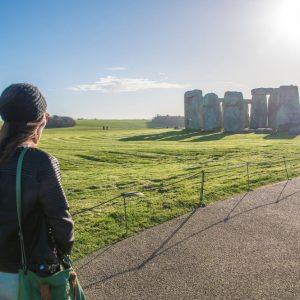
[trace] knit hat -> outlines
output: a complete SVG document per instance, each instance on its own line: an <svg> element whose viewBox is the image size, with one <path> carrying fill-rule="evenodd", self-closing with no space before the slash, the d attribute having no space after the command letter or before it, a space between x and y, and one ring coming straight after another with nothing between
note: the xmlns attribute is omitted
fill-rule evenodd
<svg viewBox="0 0 300 300"><path fill-rule="evenodd" d="M0 97L0 114L3 121L8 122L28 122L35 121L42 117L43 113L46 112L47 104L45 99L37 87L24 83L19 83L17 84L13 84L6 88L2 93Z"/></svg>

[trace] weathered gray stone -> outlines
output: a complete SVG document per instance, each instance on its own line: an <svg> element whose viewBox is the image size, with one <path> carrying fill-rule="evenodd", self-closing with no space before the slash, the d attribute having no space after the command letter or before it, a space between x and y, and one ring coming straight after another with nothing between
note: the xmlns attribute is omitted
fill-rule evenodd
<svg viewBox="0 0 300 300"><path fill-rule="evenodd" d="M217 95L213 93L205 94L203 106L204 126L204 130L207 131L213 131L220 130L221 128L221 108L219 100Z"/></svg>
<svg viewBox="0 0 300 300"><path fill-rule="evenodd" d="M244 119L245 125L244 123L245 128L249 128L250 120L249 108L249 104L251 104L251 100L247 99L244 99L243 102L243 107ZM219 98L219 99L221 106L221 128L224 128L224 98Z"/></svg>
<svg viewBox="0 0 300 300"><path fill-rule="evenodd" d="M278 93L278 105L276 115L276 122L277 128L281 131L288 131L292 127L300 123L300 110L299 99L298 86L280 86Z"/></svg>
<svg viewBox="0 0 300 300"><path fill-rule="evenodd" d="M296 126L290 128L288 131L289 134L299 135L300 133L300 125L296 125Z"/></svg>
<svg viewBox="0 0 300 300"><path fill-rule="evenodd" d="M245 128L249 127L253 129L262 128L271 128L275 131L282 131L286 132L293 131L297 132L300 127L300 110L298 86L280 86L280 88L257 88L252 90L252 100L244 100L241 92L226 92L224 98L218 98L216 94L211 93L202 98L202 90L196 90L185 92L185 128L211 131L212 130L218 130L224 124L224 131L231 132L240 132ZM249 120L249 104L251 105L250 123ZM268 102L267 95L270 95Z"/></svg>
<svg viewBox="0 0 300 300"><path fill-rule="evenodd" d="M291 127L288 131L289 134L296 135L300 135L300 126L294 126L296 127Z"/></svg>
<svg viewBox="0 0 300 300"><path fill-rule="evenodd" d="M282 106L282 105L287 106L292 109L299 108L299 96L298 87L296 86L291 85L289 86L280 86L279 89L279 105Z"/></svg>
<svg viewBox="0 0 300 300"><path fill-rule="evenodd" d="M279 104L279 98L278 89L273 89L273 90L269 97L268 104L268 127L273 129L274 130L278 129L277 128L277 111Z"/></svg>
<svg viewBox="0 0 300 300"><path fill-rule="evenodd" d="M184 95L184 100L185 122L185 128L188 129L203 129L203 102L202 91L200 90L193 90L191 91L187 91Z"/></svg>
<svg viewBox="0 0 300 300"><path fill-rule="evenodd" d="M245 107L243 99L243 96L241 92L231 92L229 91L225 93L223 104L223 113L224 131L227 132L238 132L245 128Z"/></svg>
<svg viewBox="0 0 300 300"><path fill-rule="evenodd" d="M273 88L254 88L256 89L252 89L251 92L252 96L257 95L261 95L261 96L265 95L269 95L273 92Z"/></svg>
<svg viewBox="0 0 300 300"><path fill-rule="evenodd" d="M262 95L254 94L252 97L251 107L250 128L252 129L263 128L267 128L268 111L267 99L266 95Z"/></svg>
<svg viewBox="0 0 300 300"><path fill-rule="evenodd" d="M249 128L250 124L249 106L248 101L243 100L245 101L243 101L244 105L244 117L245 125L244 123L245 128Z"/></svg>

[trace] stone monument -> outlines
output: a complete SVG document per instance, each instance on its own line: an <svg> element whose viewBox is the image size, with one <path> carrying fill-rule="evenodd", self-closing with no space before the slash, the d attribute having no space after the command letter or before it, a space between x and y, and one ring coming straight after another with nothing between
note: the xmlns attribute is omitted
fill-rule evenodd
<svg viewBox="0 0 300 300"><path fill-rule="evenodd" d="M274 129L272 130L276 130L277 128L277 111L279 103L278 97L279 99L279 97L277 88L274 88L271 92L269 97L268 104L268 127Z"/></svg>
<svg viewBox="0 0 300 300"><path fill-rule="evenodd" d="M238 132L245 128L245 107L243 98L243 94L240 92L235 92L227 91L225 94L223 102L223 113L224 131L227 132Z"/></svg>
<svg viewBox="0 0 300 300"><path fill-rule="evenodd" d="M185 128L188 129L203 129L203 102L202 91L200 90L193 90L191 91L187 91L184 95L184 100L185 122Z"/></svg>
<svg viewBox="0 0 300 300"><path fill-rule="evenodd" d="M222 125L221 122L221 109L220 102L217 95L213 93L209 93L205 95L203 104L203 108L204 124L203 129L206 131L213 131L220 130Z"/></svg>
<svg viewBox="0 0 300 300"><path fill-rule="evenodd" d="M261 89L253 89L251 92L252 96L251 107L250 128L252 129L263 128L267 128L268 112L267 96L266 92L267 93L266 89L259 88Z"/></svg>
<svg viewBox="0 0 300 300"><path fill-rule="evenodd" d="M201 90L195 90L186 92L184 96L185 122L186 129L213 131L220 130L223 126L225 132L240 132L244 129L250 127L251 130L245 130L248 132L255 128L255 132L261 132L280 131L294 133L300 133L300 108L298 87L291 85L289 86L281 86L278 88L256 88L251 91L252 96L252 100L244 100L241 92L231 92L229 91L225 93L224 99L219 99L217 95L213 93L206 94L203 98ZM251 104L250 123L249 120L249 105Z"/></svg>
<svg viewBox="0 0 300 300"><path fill-rule="evenodd" d="M244 101L244 108L243 106L244 112L244 122L245 120L244 128L249 128L250 124L249 108L249 105L247 101Z"/></svg>
<svg viewBox="0 0 300 300"><path fill-rule="evenodd" d="M283 131L288 131L292 127L299 123L300 119L300 113L299 98L298 87L292 85L290 86L280 86L278 90L278 106L276 112L276 126L278 130Z"/></svg>

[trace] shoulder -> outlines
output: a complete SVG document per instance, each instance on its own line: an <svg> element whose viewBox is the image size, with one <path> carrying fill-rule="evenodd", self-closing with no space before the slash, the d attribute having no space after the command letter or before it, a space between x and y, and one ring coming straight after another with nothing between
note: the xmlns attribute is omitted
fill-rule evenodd
<svg viewBox="0 0 300 300"><path fill-rule="evenodd" d="M38 148L29 148L26 154L26 155L28 158L28 160L33 162L38 168L38 169L42 169L54 167L57 168L59 167L59 163L56 157L49 153L45 151Z"/></svg>

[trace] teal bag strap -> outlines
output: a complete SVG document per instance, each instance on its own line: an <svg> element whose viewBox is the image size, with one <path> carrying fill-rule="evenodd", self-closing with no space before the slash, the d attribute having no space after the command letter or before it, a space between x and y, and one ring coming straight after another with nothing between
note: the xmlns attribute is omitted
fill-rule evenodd
<svg viewBox="0 0 300 300"><path fill-rule="evenodd" d="M18 159L16 174L16 200L17 212L19 228L19 234L21 250L21 258L23 271L26 272L27 270L27 265L24 241L22 230L21 213L21 205L22 201L21 196L21 179L22 167L24 156L28 149L29 148L24 148L21 152Z"/></svg>

